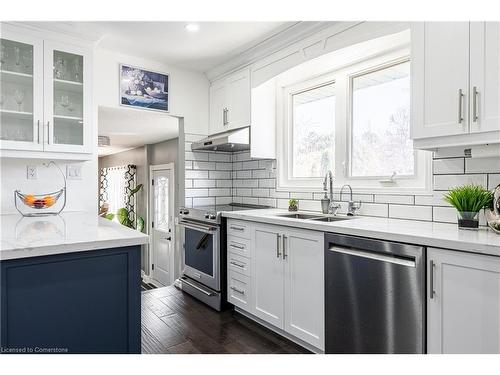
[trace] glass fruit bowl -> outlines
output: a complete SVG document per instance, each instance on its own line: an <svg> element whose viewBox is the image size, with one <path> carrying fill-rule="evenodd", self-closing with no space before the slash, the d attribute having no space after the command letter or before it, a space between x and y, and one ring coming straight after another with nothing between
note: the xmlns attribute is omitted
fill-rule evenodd
<svg viewBox="0 0 500 375"><path fill-rule="evenodd" d="M53 165L57 168L63 177L64 183L64 187L54 192L42 194L23 193L19 190L14 190L14 199L15 207L21 215L28 217L41 216L57 215L64 209L66 202L66 179L63 172L55 162L51 161L51 162L42 164L46 167Z"/></svg>

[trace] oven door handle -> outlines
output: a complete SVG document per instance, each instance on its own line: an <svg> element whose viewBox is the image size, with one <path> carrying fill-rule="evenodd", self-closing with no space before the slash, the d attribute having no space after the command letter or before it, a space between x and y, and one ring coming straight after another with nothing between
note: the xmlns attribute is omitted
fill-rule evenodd
<svg viewBox="0 0 500 375"><path fill-rule="evenodd" d="M204 233L211 234L216 231L217 231L218 228L210 226L204 226L196 224L190 223L183 221L181 221L176 225L190 229L196 230Z"/></svg>

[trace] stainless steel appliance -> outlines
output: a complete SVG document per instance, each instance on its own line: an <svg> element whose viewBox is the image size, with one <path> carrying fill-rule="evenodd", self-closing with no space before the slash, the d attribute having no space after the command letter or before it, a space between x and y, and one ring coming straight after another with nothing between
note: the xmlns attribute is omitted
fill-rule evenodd
<svg viewBox="0 0 500 375"><path fill-rule="evenodd" d="M178 281L183 291L187 292L218 311L222 309L226 300L226 267L225 224L221 212L228 211L263 208L269 208L264 206L242 205L222 205L218 206L207 206L192 208L181 208L179 212L179 220L178 225L181 229L181 234L183 247L182 266L182 275Z"/></svg>
<svg viewBox="0 0 500 375"><path fill-rule="evenodd" d="M425 353L425 248L417 246L379 240L326 233L325 238L325 353Z"/></svg>
<svg viewBox="0 0 500 375"><path fill-rule="evenodd" d="M191 145L191 150L204 150L221 151L232 152L248 150L250 149L250 128L247 127L237 129L212 135L197 142L193 142Z"/></svg>

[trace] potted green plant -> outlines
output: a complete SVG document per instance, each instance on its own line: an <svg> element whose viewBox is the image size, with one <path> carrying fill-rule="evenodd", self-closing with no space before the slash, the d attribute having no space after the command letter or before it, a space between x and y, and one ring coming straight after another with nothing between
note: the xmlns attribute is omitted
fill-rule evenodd
<svg viewBox="0 0 500 375"><path fill-rule="evenodd" d="M291 211L298 211L298 201L299 200L291 198L293 199L289 199L289 205L288 210Z"/></svg>
<svg viewBox="0 0 500 375"><path fill-rule="evenodd" d="M480 210L491 206L493 199L493 194L489 191L481 186L471 184L457 187L450 189L444 197L444 200L452 205L458 212L458 227L462 229L477 229L479 226L479 220L478 218Z"/></svg>
<svg viewBox="0 0 500 375"><path fill-rule="evenodd" d="M113 220L116 216L119 223L130 228L135 229L143 233L145 226L145 222L143 217L138 216L135 223L131 218L130 211L126 208L119 208L116 213L109 213L104 216L109 220ZM143 185L140 184L128 194L130 200L134 195L140 191Z"/></svg>

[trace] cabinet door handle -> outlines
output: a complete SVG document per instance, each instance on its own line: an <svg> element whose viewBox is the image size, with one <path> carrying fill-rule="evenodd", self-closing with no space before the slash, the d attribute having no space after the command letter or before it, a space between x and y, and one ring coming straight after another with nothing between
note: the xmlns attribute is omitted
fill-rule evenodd
<svg viewBox="0 0 500 375"><path fill-rule="evenodd" d="M479 118L478 113L478 91L476 86L473 87L472 98L472 102L473 100L472 106L473 114L472 116L473 122L477 122Z"/></svg>
<svg viewBox="0 0 500 375"><path fill-rule="evenodd" d="M242 227L229 226L231 227L229 228L233 230L244 231L244 228Z"/></svg>
<svg viewBox="0 0 500 375"><path fill-rule="evenodd" d="M435 264L433 260L430 260L430 285L429 287L430 299L433 299L435 294L434 287L434 274Z"/></svg>
<svg viewBox="0 0 500 375"><path fill-rule="evenodd" d="M231 286L231 289L234 291L243 295L245 295L245 291L237 288L233 286Z"/></svg>
<svg viewBox="0 0 500 375"><path fill-rule="evenodd" d="M50 144L50 121L47 121L47 144Z"/></svg>
<svg viewBox="0 0 500 375"><path fill-rule="evenodd" d="M37 143L40 143L40 120L37 120Z"/></svg>
<svg viewBox="0 0 500 375"><path fill-rule="evenodd" d="M463 121L464 120L463 115L463 98L464 96L463 91L464 90L460 89L458 91L458 122L460 125Z"/></svg>
<svg viewBox="0 0 500 375"><path fill-rule="evenodd" d="M283 259L285 260L287 257L288 256L286 252L286 242L287 236L285 235L283 235L283 243L282 241L283 245L282 247L283 249Z"/></svg>
<svg viewBox="0 0 500 375"><path fill-rule="evenodd" d="M229 124L228 115L229 109L228 108L224 109L226 110L226 121L225 125L228 125Z"/></svg>
<svg viewBox="0 0 500 375"><path fill-rule="evenodd" d="M230 244L230 247L241 250L244 250L245 248L246 247L238 245L232 244Z"/></svg>
<svg viewBox="0 0 500 375"><path fill-rule="evenodd" d="M279 234L277 234L277 246L276 244L277 252L277 258L280 258L281 254L280 249L281 235Z"/></svg>
<svg viewBox="0 0 500 375"><path fill-rule="evenodd" d="M244 265L238 263L233 261L230 261L230 265L231 264L240 268L244 268Z"/></svg>

